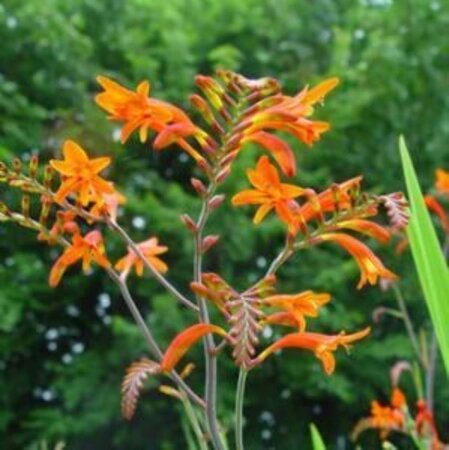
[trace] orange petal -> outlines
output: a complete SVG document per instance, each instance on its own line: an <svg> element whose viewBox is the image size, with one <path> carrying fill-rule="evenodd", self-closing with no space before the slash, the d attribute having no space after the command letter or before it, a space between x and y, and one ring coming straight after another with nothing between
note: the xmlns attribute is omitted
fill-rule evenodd
<svg viewBox="0 0 449 450"><path fill-rule="evenodd" d="M311 105L324 99L325 96L339 84L339 78L333 77L322 82L312 89L308 90L304 98L304 103Z"/></svg>
<svg viewBox="0 0 449 450"><path fill-rule="evenodd" d="M257 225L258 224L262 221L267 214L273 209L273 205L269 203L265 203L260 206L257 210L255 215L253 219L253 223Z"/></svg>
<svg viewBox="0 0 449 450"><path fill-rule="evenodd" d="M254 141L269 151L273 156L286 176L293 176L296 172L296 161L292 150L286 142L274 135L263 131L252 133L252 134L245 138L245 141Z"/></svg>
<svg viewBox="0 0 449 450"><path fill-rule="evenodd" d="M60 203L69 195L73 192L77 191L80 185L80 182L76 179L71 178L73 179L68 179L61 184L58 190L55 194L55 198L54 198L56 203Z"/></svg>
<svg viewBox="0 0 449 450"><path fill-rule="evenodd" d="M442 169L437 169L435 173L436 177L436 181L435 186L438 191L443 194L448 194L449 192L449 171L446 171Z"/></svg>
<svg viewBox="0 0 449 450"><path fill-rule="evenodd" d="M262 322L263 324L272 325L278 325L291 327L295 328L299 326L295 315L289 312L283 312L279 312L268 315Z"/></svg>
<svg viewBox="0 0 449 450"><path fill-rule="evenodd" d="M105 168L110 165L111 161L111 157L99 157L101 158L97 158L90 160L90 166L95 173L99 173L100 172Z"/></svg>
<svg viewBox="0 0 449 450"><path fill-rule="evenodd" d="M84 165L90 161L85 151L75 142L71 140L68 140L64 142L63 148L63 152L65 159L69 164L80 165Z"/></svg>
<svg viewBox="0 0 449 450"><path fill-rule="evenodd" d="M138 94L144 96L144 97L148 97L150 90L150 84L147 80L143 81L138 85L136 90Z"/></svg>
<svg viewBox="0 0 449 450"><path fill-rule="evenodd" d="M50 161L50 165L57 171L62 174L66 176L71 176L76 175L78 169L71 164L65 161L61 161L53 159L51 160Z"/></svg>
<svg viewBox="0 0 449 450"><path fill-rule="evenodd" d="M445 211L443 207L434 196L426 195L425 198L425 202L428 209L432 212L436 214L439 219L442 226L446 234L449 234L449 218Z"/></svg>
<svg viewBox="0 0 449 450"><path fill-rule="evenodd" d="M160 150L166 147L175 143L180 139L191 135L195 133L196 127L192 123L188 122L180 122L164 127L155 140L153 146L155 150Z"/></svg>
<svg viewBox="0 0 449 450"><path fill-rule="evenodd" d="M344 228L353 230L367 235L377 240L382 243L386 244L390 239L391 234L386 228L374 222L362 219L355 219L353 220L342 221L337 224L338 228Z"/></svg>
<svg viewBox="0 0 449 450"><path fill-rule="evenodd" d="M65 272L67 268L67 266L58 261L53 265L53 266L50 272L49 279L49 283L50 287L56 287L59 283Z"/></svg>
<svg viewBox="0 0 449 450"><path fill-rule="evenodd" d="M148 257L148 260L152 267L154 267L154 269L160 273L166 273L168 270L168 265L163 261L159 258L155 257Z"/></svg>
<svg viewBox="0 0 449 450"><path fill-rule="evenodd" d="M173 339L166 351L161 362L161 370L165 372L170 372L189 349L193 345L201 338L207 334L214 333L224 336L228 336L226 332L223 328L210 324L206 324L202 323L191 326L180 333Z"/></svg>
<svg viewBox="0 0 449 450"><path fill-rule="evenodd" d="M240 206L252 204L261 204L267 202L267 196L263 193L259 191L255 190L245 190L240 192L233 196L232 201L233 206Z"/></svg>

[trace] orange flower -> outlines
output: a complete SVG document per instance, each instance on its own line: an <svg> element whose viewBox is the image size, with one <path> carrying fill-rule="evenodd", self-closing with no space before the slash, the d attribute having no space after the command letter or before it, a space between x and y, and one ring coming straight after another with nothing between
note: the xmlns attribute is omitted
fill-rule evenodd
<svg viewBox="0 0 449 450"><path fill-rule="evenodd" d="M158 135L153 145L156 150L160 150L176 142L180 146L198 162L205 159L183 138L193 135L202 143L206 137L204 131L194 125L185 113L179 108L167 102L149 97L150 85L146 80L137 85L136 93L105 77L100 76L96 79L105 90L94 98L97 104L111 114L110 119L125 123L121 133L121 140L123 144L135 130L139 128L139 135L141 142L146 142L148 135L148 130L154 130Z"/></svg>
<svg viewBox="0 0 449 450"><path fill-rule="evenodd" d="M336 184L322 192L314 195L309 195L308 201L301 205L293 201L288 203L289 214L284 214L285 220L289 227L289 232L295 236L303 227L309 221L321 218L325 213L348 210L352 208L351 191L359 189L362 177L358 176L339 184ZM377 209L373 206L372 211L368 211L369 215L376 215ZM312 194L309 190L308 194Z"/></svg>
<svg viewBox="0 0 449 450"><path fill-rule="evenodd" d="M368 429L379 429L381 439L385 439L390 431L404 431L406 419L406 411L403 409L407 407L404 394L397 387L392 391L391 406L382 406L378 401L373 401L371 405L371 414L369 417L361 419L357 424L352 434L352 439L356 440L359 434Z"/></svg>
<svg viewBox="0 0 449 450"><path fill-rule="evenodd" d="M333 354L339 346L343 346L348 351L350 344L367 336L370 331L369 327L356 333L347 335L343 332L337 335L325 335L317 333L305 332L291 333L281 338L263 351L256 359L257 362L261 362L274 352L282 348L298 348L312 351L318 359L322 362L324 370L328 375L332 374L335 368L335 358Z"/></svg>
<svg viewBox="0 0 449 450"><path fill-rule="evenodd" d="M243 112L243 119L236 127L228 142L228 151L237 154L247 142L254 142L270 152L286 176L293 176L296 172L296 164L294 154L289 145L282 139L272 134L273 129L288 132L305 144L310 145L319 139L321 134L329 129L329 124L325 122L312 121L307 118L313 113L313 105L324 98L326 94L334 88L339 82L337 78L332 78L310 90L306 88L293 97L279 93L280 88L277 82L271 79L251 80L244 81L244 89L248 88L253 91L252 97L261 99ZM215 103L215 107L219 109L223 106L221 102Z"/></svg>
<svg viewBox="0 0 449 450"><path fill-rule="evenodd" d="M435 173L436 177L436 181L435 186L439 193L444 194L449 194L449 171L446 171L442 169L437 169Z"/></svg>
<svg viewBox="0 0 449 450"><path fill-rule="evenodd" d="M137 245L144 255L149 264L154 267L154 269L161 273L165 273L169 268L166 264L157 256L164 253L169 249L165 246L158 245L158 238L153 237ZM142 276L144 268L144 263L140 257L130 248L128 248L128 254L117 262L115 266L116 269L127 275L134 266L136 272L138 276Z"/></svg>
<svg viewBox="0 0 449 450"><path fill-rule="evenodd" d="M173 339L166 351L161 362L160 367L163 372L170 372L189 349L193 345L201 338L207 334L212 333L218 334L226 338L227 334L223 328L210 324L201 323L192 326L184 330Z"/></svg>
<svg viewBox="0 0 449 450"><path fill-rule="evenodd" d="M108 216L115 222L117 218L117 214L119 206L125 204L127 200L126 197L117 191L112 192L114 193L108 194L104 194L95 204L90 211L90 214L97 217L101 217Z"/></svg>
<svg viewBox="0 0 449 450"><path fill-rule="evenodd" d="M58 285L67 268L71 265L75 264L77 261L82 260L82 267L84 272L86 272L90 269L92 261L103 267L109 267L110 264L105 255L105 250L101 233L95 229L84 236L84 237L78 234L75 234L72 239L72 245L66 248L63 254L58 259L53 266L50 273L49 282L50 286L54 287Z"/></svg>
<svg viewBox="0 0 449 450"><path fill-rule="evenodd" d="M367 283L374 285L377 281L379 277L394 280L398 279L396 275L385 267L380 260L368 247L358 240L351 236L343 233L327 233L316 238L316 241L333 241L337 243L353 256L361 271L361 277L357 287L359 289Z"/></svg>
<svg viewBox="0 0 449 450"><path fill-rule="evenodd" d="M283 96L282 101L250 117L251 127L245 130L244 135L250 135L256 131L264 129L276 129L288 132L309 146L318 139L322 133L329 129L329 124L325 122L315 122L305 119L313 113L313 105L319 101L322 101L327 94L329 92L337 86L339 82L338 78L331 78L321 83L310 91L306 88L293 97L289 96Z"/></svg>
<svg viewBox="0 0 449 450"><path fill-rule="evenodd" d="M233 206L239 206L251 204L260 205L255 215L253 220L256 224L260 223L267 214L273 209L282 217L286 219L288 214L287 202L292 199L301 195L305 191L301 188L293 185L281 183L276 168L269 162L268 157L264 156L259 159L255 170L248 169L247 174L249 181L256 189L245 190L235 195L232 199Z"/></svg>
<svg viewBox="0 0 449 450"><path fill-rule="evenodd" d="M449 218L440 202L434 197L430 195L427 195L424 197L427 208L432 212L436 214L438 218L445 233L449 235Z"/></svg>
<svg viewBox="0 0 449 450"><path fill-rule="evenodd" d="M306 327L305 317L317 317L318 315L319 308L329 302L331 297L326 293L319 294L309 290L293 295L274 295L266 298L263 302L270 306L284 310L291 315L276 316L280 324L290 325L293 318L299 328L299 331L304 331ZM275 323L275 317L271 316L268 320L272 323Z"/></svg>
<svg viewBox="0 0 449 450"><path fill-rule="evenodd" d="M394 388L392 392L391 399L391 405L395 408L400 409L406 406L407 406L406 398L403 392L398 388Z"/></svg>
<svg viewBox="0 0 449 450"><path fill-rule="evenodd" d="M83 207L92 201L97 201L104 194L110 194L114 192L113 185L99 176L98 174L110 164L110 157L104 157L89 159L85 151L77 144L73 141L69 140L64 142L63 149L64 161L54 160L50 161L51 166L61 174L63 181L55 195L55 201L60 203L70 194L76 194L79 201Z"/></svg>

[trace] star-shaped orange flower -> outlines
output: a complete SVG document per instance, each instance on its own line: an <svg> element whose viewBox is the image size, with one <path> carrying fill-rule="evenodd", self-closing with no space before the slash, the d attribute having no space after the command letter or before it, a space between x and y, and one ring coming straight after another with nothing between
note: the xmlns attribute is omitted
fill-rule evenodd
<svg viewBox="0 0 449 450"><path fill-rule="evenodd" d="M77 144L73 141L69 140L64 142L63 149L64 161L54 159L49 162L53 168L60 173L63 181L55 196L55 201L60 204L65 198L71 194L75 194L80 204L84 206L93 201L94 202L101 198L102 194L110 194L114 192L113 184L105 180L98 174L110 164L110 157L103 157L90 159L84 150Z"/></svg>
<svg viewBox="0 0 449 450"><path fill-rule="evenodd" d="M84 272L86 272L90 269L92 262L94 262L103 267L108 267L110 264L105 255L105 250L101 233L95 229L84 236L79 234L75 234L72 239L72 245L66 248L63 254L56 261L51 270L49 278L49 283L51 287L57 286L68 267L76 263L77 261L82 260L82 267Z"/></svg>
<svg viewBox="0 0 449 450"><path fill-rule="evenodd" d="M168 247L159 245L157 237L153 237L137 245L147 260L158 272L163 273L167 272L168 268L167 264L157 256L167 252ZM115 268L119 271L127 275L134 266L137 276L142 276L144 269L144 262L130 247L128 253L128 254L122 258L116 263Z"/></svg>
<svg viewBox="0 0 449 450"><path fill-rule="evenodd" d="M274 208L281 218L285 217L288 213L287 202L303 194L304 190L300 187L289 184L281 183L277 170L269 161L268 156L262 156L259 160L255 169L248 169L247 174L249 181L256 189L245 190L235 195L232 199L233 206L239 206L251 204L256 205L260 205L253 219L256 224L260 223L267 214Z"/></svg>

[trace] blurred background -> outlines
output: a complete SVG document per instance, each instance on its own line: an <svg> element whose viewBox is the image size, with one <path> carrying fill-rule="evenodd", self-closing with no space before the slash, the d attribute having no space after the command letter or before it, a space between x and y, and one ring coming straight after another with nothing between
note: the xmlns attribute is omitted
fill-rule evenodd
<svg viewBox="0 0 449 450"><path fill-rule="evenodd" d="M332 182L363 174L366 188L376 193L404 189L397 148L398 134L405 133L424 189L431 188L436 167L449 168L449 0L169 0L0 0L0 160L39 153L44 159L59 155L63 139L74 138L93 154L112 154L115 163L108 175L129 198L123 223L137 242L155 233L169 248L170 277L184 290L190 281L192 244L178 218L181 212L197 213L198 203L188 183L194 165L184 154L172 149L156 154L133 139L124 147L118 143L119 130L92 101L99 89L94 77L105 73L132 88L144 78L152 82L152 94L188 108L187 97L194 89L193 77L197 73L209 74L220 67L238 71L249 77L273 76L279 78L290 95L329 76L339 76L343 82L317 114L333 128L311 152L296 144L299 171L296 182L322 190ZM37 443L64 441L70 449L87 450L187 449L179 410L172 399L159 394L150 380L133 421L127 424L120 418L120 383L127 365L146 353L145 345L115 289L99 270L86 278L73 269L56 290L47 287L48 270L59 251L37 243L34 233L8 225L0 228L0 449L37 449ZM350 357L340 351L336 373L328 378L312 355L295 351L269 361L250 375L245 406L247 449L304 450L310 448L307 426L312 420L321 430L330 449L339 450L355 448L347 437L357 420L368 413L371 399L389 400L389 369L398 361L413 357L401 321L387 316L375 325L371 338L357 345ZM333 301L310 328L328 332L358 329L373 322L372 311L381 305L395 307L393 294L372 286L356 292L358 269L352 260L333 246L323 246L296 257L279 274L280 284L287 293L307 289L332 292ZM222 240L211 253L206 266L242 288L262 274L283 242L283 228L272 218L256 228L252 225L250 208L232 209L228 201L210 221L209 232L222 232ZM132 289L147 320L163 344L193 319L149 278L136 279ZM401 285L416 325L429 335L427 316L408 251L399 257L390 249L377 249L386 263L402 277ZM225 426L231 428L236 372L228 356L220 359L219 413ZM449 386L440 363L437 367L436 413L443 440L449 441ZM258 151L244 151L224 189L230 194L247 186L243 170L254 163ZM374 432L363 436L364 449L380 448ZM123 254L122 245L110 239L108 251L113 260ZM416 399L409 376L405 376L403 386L412 403ZM197 389L202 385L201 364L190 378Z"/></svg>

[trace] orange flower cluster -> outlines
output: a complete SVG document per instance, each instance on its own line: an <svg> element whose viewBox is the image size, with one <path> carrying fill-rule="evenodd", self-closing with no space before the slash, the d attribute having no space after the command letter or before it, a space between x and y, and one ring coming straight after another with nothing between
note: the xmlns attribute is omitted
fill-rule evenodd
<svg viewBox="0 0 449 450"><path fill-rule="evenodd" d="M394 388L391 396L390 405L383 406L376 401L372 401L370 417L361 419L353 430L352 437L355 441L363 431L370 429L376 429L379 431L381 440L385 440L391 432L399 432L429 442L430 447L429 450L443 450L444 446L440 441L433 416L431 412L428 408L424 400L418 400L416 407L416 414L414 418L410 415L405 394L398 388Z"/></svg>
<svg viewBox="0 0 449 450"><path fill-rule="evenodd" d="M233 355L236 363L247 370L263 362L270 355L281 348L293 348L311 351L321 362L325 371L329 376L335 369L335 358L333 354L340 346L348 350L352 343L369 335L370 329L366 328L356 333L347 335L343 332L337 335L327 335L306 331L306 317L317 317L318 309L330 300L329 294L307 291L292 295L268 295L272 292L275 278L271 277L263 280L243 293L239 293L229 286L221 277L213 273L204 273L201 283L192 282L191 287L193 291L206 298L216 305L230 325L229 331L216 325L200 323L189 327L181 332L172 340L164 354L161 362L158 366L158 372L169 372L174 369L181 359L196 342L209 333L220 335L233 347ZM256 347L259 342L258 336L265 326L274 324L297 328L295 332L286 335L269 346L255 357ZM281 310L277 313L265 312L265 310Z"/></svg>
<svg viewBox="0 0 449 450"><path fill-rule="evenodd" d="M393 280L397 279L396 275L385 267L380 260L367 246L357 239L339 230L350 230L369 236L384 244L390 240L390 232L387 228L364 218L377 214L377 207L376 203L368 204L358 211L353 208L354 199L350 192L359 189L361 177L357 177L339 185L334 186L317 195L309 190L293 185L281 183L277 169L263 156L259 161L255 170L248 170L247 175L255 189L242 191L233 197L232 202L235 206L250 205L260 205L254 218L254 223L259 223L271 210L275 211L280 220L287 224L289 233L294 237L302 230L309 245L330 241L335 242L353 256L361 271L361 277L357 287L361 288L367 283L374 284L381 278ZM320 222L320 228L312 235L307 228L312 220ZM306 197L306 201L300 204L293 199L301 196ZM333 213L331 219L326 222L325 213Z"/></svg>
<svg viewBox="0 0 449 450"><path fill-rule="evenodd" d="M319 309L330 301L330 295L326 293L318 293L311 291L305 291L294 295L272 294L275 277L269 277L263 280L243 293L239 293L230 287L221 277L213 273L207 273L202 276L202 283L191 283L192 290L198 294L208 299L218 307L231 326L229 334L234 346L234 358L238 364L248 368L261 363L271 354L280 348L296 348L312 351L322 363L326 373L331 374L335 368L335 360L333 353L340 345L348 350L349 344L366 336L369 332L369 327L355 334L347 335L343 332L338 335L325 335L306 331L306 317L317 317ZM255 348L259 342L258 336L265 326L278 325L295 328L298 330L286 335L268 347L256 357Z"/></svg>
<svg viewBox="0 0 449 450"><path fill-rule="evenodd" d="M216 77L198 76L195 81L201 93L189 97L205 125L200 127L179 107L150 96L150 83L144 80L133 91L103 76L97 79L103 90L94 100L109 114L109 119L122 123L121 142L126 142L133 132L138 132L141 142L147 141L150 131L156 135L152 147L158 151L175 144L192 157L208 182L207 188L200 179L192 179L192 185L202 200L202 211L196 221L184 214L182 220L195 239L195 277L190 287L198 300L198 306L186 298L163 276L169 267L160 257L168 250L155 236L135 244L117 222L118 208L127 201L102 174L111 162L109 157L90 158L78 144L69 140L63 144L63 159L50 160L50 166L59 174L60 182L56 192L52 191L51 169L46 169L43 183L36 181L37 161L32 159L28 176L21 176L18 164L12 172L0 165L0 181L23 190L22 214L14 216L0 209L0 219L12 217L20 224L38 230L40 239L66 246L50 271L50 286L56 286L68 268L81 260L85 273L94 264L101 265L121 288L126 289L125 282L133 270L141 277L146 266L161 284L185 305L200 313L201 322L182 330L162 353L156 346L158 362L147 360L138 365L137 389L129 375L125 390L132 395L127 414L136 407L134 394L142 382L142 374L172 373L174 381L178 375L172 372L191 346L210 333L218 334L231 348L235 364L248 371L280 349L295 348L312 352L329 376L336 368L335 352L341 347L348 350L351 344L369 335L369 327L348 335L344 332L328 335L308 330L308 320L316 317L330 300L330 294L306 290L292 295L275 292L275 269L269 271L263 279L242 292L238 292L215 273L201 273L200 256L218 242L219 235L202 236L208 215L222 203L224 196L214 194L230 173L233 162L247 144L259 146L267 152L247 174L252 187L233 196L233 206L256 205L254 220L256 225L273 212L286 227L286 247L279 260L283 263L298 250L330 241L344 249L355 259L361 274L358 287L376 283L381 278L392 280L397 278L367 246L350 233L358 233L370 237L383 244L389 241L391 231L371 220L382 206L398 229L406 224L405 201L400 194L369 196L360 192L361 177L356 177L317 193L312 189L282 182L277 165L285 176L296 175L296 157L288 142L274 133L288 133L305 146L313 146L330 127L327 122L312 120L314 109L340 82L333 77L312 88L306 87L293 96L285 94L276 80L269 78L251 80L230 71L218 71ZM108 260L101 232L97 228L105 226L120 237L129 251L114 264ZM402 427L399 417L402 406L382 407L375 403L372 423ZM291 330L259 351L261 332L267 327L277 325ZM212 302L221 313L223 326L212 324L203 312L205 299ZM38 222L30 219L29 193L41 195L42 211ZM54 226L47 227L52 207L57 208ZM438 185L443 192L448 182L443 174L439 174ZM423 412L420 427L424 429L427 418ZM178 392L167 386L166 392Z"/></svg>

